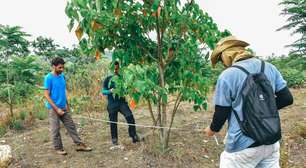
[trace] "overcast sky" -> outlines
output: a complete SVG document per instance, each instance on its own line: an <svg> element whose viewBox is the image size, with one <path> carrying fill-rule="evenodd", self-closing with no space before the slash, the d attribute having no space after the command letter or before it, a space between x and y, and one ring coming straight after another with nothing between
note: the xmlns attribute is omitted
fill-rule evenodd
<svg viewBox="0 0 306 168"><path fill-rule="evenodd" d="M285 18L279 15L281 11L282 7L277 4L281 1L279 0L195 0L200 4L201 8L209 14L218 25L221 30L226 29L230 30L233 35L250 43L253 50L259 55L265 56L274 53L277 55L287 54L289 49L284 47L284 46L293 42L296 39L290 35L289 31L282 31L278 32L275 30L285 24ZM54 39L56 43L68 47L78 43L77 39L73 33L69 33L67 26L68 22L68 19L64 11L67 0L0 0L0 24L5 25L18 25L23 27L23 31L29 33L35 37L40 36L50 37Z"/></svg>

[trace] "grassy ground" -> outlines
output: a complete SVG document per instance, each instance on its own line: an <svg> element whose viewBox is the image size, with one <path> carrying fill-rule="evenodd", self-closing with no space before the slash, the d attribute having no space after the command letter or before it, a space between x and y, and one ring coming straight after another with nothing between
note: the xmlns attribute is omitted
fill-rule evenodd
<svg viewBox="0 0 306 168"><path fill-rule="evenodd" d="M211 108L207 111L193 112L191 105L184 103L179 109L174 127L184 128L184 130L173 130L171 136L170 150L166 153L161 153L159 147L159 140L157 131L153 134L149 134L145 139L145 141L137 144L132 144L128 136L126 126L119 126L119 142L125 149L110 150L110 135L109 126L105 123L79 119L80 115L72 115L77 126L81 136L87 144L94 148L93 152L84 153L76 152L70 137L63 127L61 130L63 142L68 155L66 156L60 156L54 153L49 135L48 120L37 120L34 125L21 131L9 131L1 140L1 144L8 144L12 146L13 150L14 159L10 167L14 168L17 167L29 168L36 167L50 168L67 167L79 168L90 167L118 167L122 168L131 167L131 168L146 167L150 168L157 167L218 167L219 163L219 156L223 149L222 140L225 134L224 130L217 136L221 145L217 145L214 139L204 136L198 129L205 128L209 123L212 113ZM281 161L282 167L294 167L298 168L305 167L306 163L306 143L305 139L306 129L306 104L305 100L306 92L306 89L293 89L295 104L281 111L283 134L281 153ZM152 122L146 108L140 107L133 111L138 124L150 125ZM106 110L97 113L91 114L93 118L102 119L108 119ZM153 131L148 128L138 128L139 134L143 135ZM118 120L125 122L121 115Z"/></svg>

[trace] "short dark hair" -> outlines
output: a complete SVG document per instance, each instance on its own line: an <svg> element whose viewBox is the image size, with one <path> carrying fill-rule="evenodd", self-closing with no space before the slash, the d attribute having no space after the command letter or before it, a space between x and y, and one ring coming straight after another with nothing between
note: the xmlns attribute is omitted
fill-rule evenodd
<svg viewBox="0 0 306 168"><path fill-rule="evenodd" d="M115 65L119 65L119 61L115 61L114 64Z"/></svg>
<svg viewBox="0 0 306 168"><path fill-rule="evenodd" d="M54 66L58 66L60 64L64 65L65 64L65 60L64 62L63 58L59 57L54 58L51 62L51 65Z"/></svg>

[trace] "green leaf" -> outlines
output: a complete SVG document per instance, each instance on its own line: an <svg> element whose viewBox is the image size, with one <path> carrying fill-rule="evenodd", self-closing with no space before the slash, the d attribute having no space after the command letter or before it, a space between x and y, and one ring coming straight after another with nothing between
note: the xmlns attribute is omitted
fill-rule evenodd
<svg viewBox="0 0 306 168"><path fill-rule="evenodd" d="M163 94L162 97L162 101L163 103L167 103L168 102L168 98L167 94Z"/></svg>
<svg viewBox="0 0 306 168"><path fill-rule="evenodd" d="M203 105L202 103L202 108L206 110L208 110L208 105L209 104L205 103Z"/></svg>
<svg viewBox="0 0 306 168"><path fill-rule="evenodd" d="M8 42L0 39L0 47L6 47L8 43L6 43Z"/></svg>
<svg viewBox="0 0 306 168"><path fill-rule="evenodd" d="M69 32L71 32L71 31L74 26L74 21L75 20L71 19L69 24L68 25Z"/></svg>
<svg viewBox="0 0 306 168"><path fill-rule="evenodd" d="M68 17L72 17L71 10L72 8L70 3L68 1L65 8L65 12Z"/></svg>
<svg viewBox="0 0 306 168"><path fill-rule="evenodd" d="M155 11L157 10L160 3L160 0L154 0L152 7L152 10Z"/></svg>
<svg viewBox="0 0 306 168"><path fill-rule="evenodd" d="M137 104L140 100L141 96L139 93L135 93L133 94L132 95L133 98L136 102Z"/></svg>
<svg viewBox="0 0 306 168"><path fill-rule="evenodd" d="M134 88L138 90L143 94L144 93L146 89L146 85L145 81L136 81L134 85L136 87Z"/></svg>
<svg viewBox="0 0 306 168"><path fill-rule="evenodd" d="M85 0L75 0L77 5L83 8L87 7L86 6Z"/></svg>
<svg viewBox="0 0 306 168"><path fill-rule="evenodd" d="M196 111L200 109L200 106L198 105L194 105L193 107L194 111Z"/></svg>
<svg viewBox="0 0 306 168"><path fill-rule="evenodd" d="M133 75L132 73L125 73L125 75L124 76L127 82L134 82L132 81L134 76Z"/></svg>

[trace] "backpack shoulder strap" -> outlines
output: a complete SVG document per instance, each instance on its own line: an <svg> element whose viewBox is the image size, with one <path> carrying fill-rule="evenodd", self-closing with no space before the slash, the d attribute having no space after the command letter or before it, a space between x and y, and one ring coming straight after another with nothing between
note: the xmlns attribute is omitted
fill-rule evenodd
<svg viewBox="0 0 306 168"><path fill-rule="evenodd" d="M232 108L233 111L236 118L237 119L239 124L241 123L241 121L237 113L237 111L236 111Z"/></svg>
<svg viewBox="0 0 306 168"><path fill-rule="evenodd" d="M264 73L265 67L265 63L262 59L261 61L261 73Z"/></svg>
<svg viewBox="0 0 306 168"><path fill-rule="evenodd" d="M234 65L230 67L234 67L239 69L248 75L250 74L246 69L242 67L237 65Z"/></svg>
<svg viewBox="0 0 306 168"><path fill-rule="evenodd" d="M241 129L242 125L242 120L240 120L240 118L237 113L238 112L233 109L235 108L232 108L232 110L237 121Z"/></svg>

